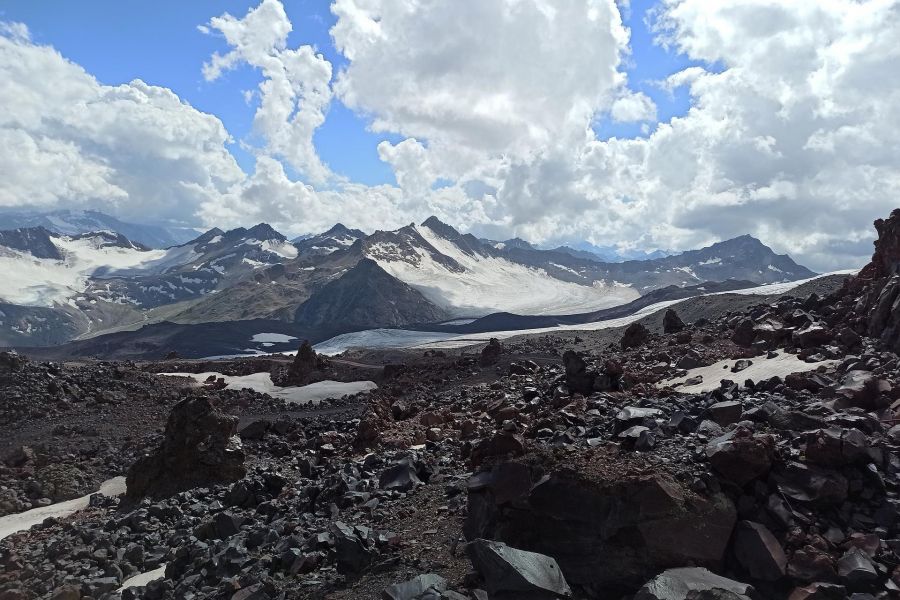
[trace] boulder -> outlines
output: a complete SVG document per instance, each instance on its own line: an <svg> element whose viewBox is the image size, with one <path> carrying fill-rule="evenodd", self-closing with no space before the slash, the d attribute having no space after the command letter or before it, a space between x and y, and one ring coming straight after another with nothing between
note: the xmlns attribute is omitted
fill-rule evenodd
<svg viewBox="0 0 900 600"><path fill-rule="evenodd" d="M246 473L244 465L244 454L239 437L235 435L238 418L223 413L216 409L207 397L191 397L181 401L173 407L167 421L163 442L155 451L137 460L128 471L126 479L127 498L134 500L147 496L165 496L179 491L216 483L229 483L241 479Z"/></svg>
<svg viewBox="0 0 900 600"><path fill-rule="evenodd" d="M403 460L383 470L379 476L379 486L381 489L405 492L422 483L418 476L415 467L407 460Z"/></svg>
<svg viewBox="0 0 900 600"><path fill-rule="evenodd" d="M844 583L852 587L874 583L878 578L878 573L874 565L867 554L859 548L850 548L838 561L838 575Z"/></svg>
<svg viewBox="0 0 900 600"><path fill-rule="evenodd" d="M805 452L807 461L814 464L825 466L840 466L868 459L868 441L866 435L861 431L855 428L831 427L808 432L805 437Z"/></svg>
<svg viewBox="0 0 900 600"><path fill-rule="evenodd" d="M739 322L734 331L731 340L738 345L748 347L752 345L755 340L756 335L754 322L750 318L745 318Z"/></svg>
<svg viewBox="0 0 900 600"><path fill-rule="evenodd" d="M556 561L548 556L511 547L501 542L479 539L475 539L467 545L467 553L476 571L480 574L491 597L496 599L549 600L571 597L571 591Z"/></svg>
<svg viewBox="0 0 900 600"><path fill-rule="evenodd" d="M272 424L269 420L264 419L260 419L250 423L240 430L239 434L242 440L261 440L269 430Z"/></svg>
<svg viewBox="0 0 900 600"><path fill-rule="evenodd" d="M342 522L336 521L331 526L329 530L334 540L335 556L338 572L347 575L357 575L367 569L373 560L374 554L365 541L359 537L353 528Z"/></svg>
<svg viewBox="0 0 900 600"><path fill-rule="evenodd" d="M869 410L883 407L890 404L891 400L887 394L891 392L890 382L877 378L872 372L860 370L851 370L844 375L836 393L843 398L842 406L858 407Z"/></svg>
<svg viewBox="0 0 900 600"><path fill-rule="evenodd" d="M810 323L810 324L793 332L791 340L794 345L803 348L810 348L824 345L829 343L834 337L833 332L821 323Z"/></svg>
<svg viewBox="0 0 900 600"><path fill-rule="evenodd" d="M317 354L308 340L304 340L300 346L294 360L288 370L286 382L278 382L290 385L306 385L312 382L313 375L317 370L321 368L321 361Z"/></svg>
<svg viewBox="0 0 900 600"><path fill-rule="evenodd" d="M676 333L682 331L686 326L685 324L674 309L669 308L666 311L663 318L663 329L666 334Z"/></svg>
<svg viewBox="0 0 900 600"><path fill-rule="evenodd" d="M497 432L491 437L483 439L477 443L473 449L470 457L470 461L473 467L477 467L486 459L491 457L506 456L510 455L517 456L524 454L525 448L524 443L521 437L514 434L503 432Z"/></svg>
<svg viewBox="0 0 900 600"><path fill-rule="evenodd" d="M503 346L497 338L490 338L488 344L482 350L479 359L479 364L482 366L490 366L495 364L499 361L503 351Z"/></svg>
<svg viewBox="0 0 900 600"><path fill-rule="evenodd" d="M620 345L623 350L640 347L642 345L649 339L650 333L648 329L645 326L638 322L634 322L626 328L620 341Z"/></svg>
<svg viewBox="0 0 900 600"><path fill-rule="evenodd" d="M706 447L705 452L713 468L724 478L742 486L759 477L766 475L771 467L775 449L774 439L768 435L755 435L749 430L743 427L737 428L709 442Z"/></svg>
<svg viewBox="0 0 900 600"><path fill-rule="evenodd" d="M751 578L766 581L777 581L786 574L787 558L779 542L769 530L762 524L750 521L740 521L735 530L733 545L733 551L738 562Z"/></svg>
<svg viewBox="0 0 900 600"><path fill-rule="evenodd" d="M724 401L712 404L707 410L710 418L718 424L724 427L740 421L743 411L741 402L737 401Z"/></svg>
<svg viewBox="0 0 900 600"><path fill-rule="evenodd" d="M566 384L571 392L588 395L593 392L594 381L597 375L596 371L587 371L587 365L581 356L572 350L568 350L564 352L562 359L566 375Z"/></svg>
<svg viewBox="0 0 900 600"><path fill-rule="evenodd" d="M655 577L644 585L634 597L634 600L700 600L701 598L731 600L750 600L754 592L754 588L749 585L725 578L715 574L704 568L676 568L667 570Z"/></svg>
<svg viewBox="0 0 900 600"><path fill-rule="evenodd" d="M846 477L836 471L796 462L790 462L773 473L773 478L781 493L794 500L821 505L838 505L846 500L849 488L849 483Z"/></svg>
<svg viewBox="0 0 900 600"><path fill-rule="evenodd" d="M16 372L22 370L29 360L25 357L20 355L14 350L0 352L0 372Z"/></svg>
<svg viewBox="0 0 900 600"><path fill-rule="evenodd" d="M386 588L382 593L382 600L437 600L441 597L441 593L447 590L448 586L447 581L441 576L434 574L421 574L408 581L391 585Z"/></svg>
<svg viewBox="0 0 900 600"><path fill-rule="evenodd" d="M730 370L733 373L737 373L744 370L752 365L752 361L747 359L741 359L737 360Z"/></svg>
<svg viewBox="0 0 900 600"><path fill-rule="evenodd" d="M467 539L488 538L504 542L514 547L555 557L569 583L605 593L633 590L664 568L694 564L714 567L720 565L736 518L735 507L724 494L696 495L667 474L647 474L624 478L597 468L587 475L561 468L530 478L522 467L506 467L507 472L516 476L501 483L495 476L481 478L478 485L469 487L468 513L464 528Z"/></svg>

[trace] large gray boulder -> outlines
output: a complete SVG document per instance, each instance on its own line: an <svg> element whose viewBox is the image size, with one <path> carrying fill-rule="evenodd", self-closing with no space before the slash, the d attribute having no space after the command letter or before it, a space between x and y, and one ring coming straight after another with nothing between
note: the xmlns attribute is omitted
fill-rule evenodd
<svg viewBox="0 0 900 600"><path fill-rule="evenodd" d="M442 598L442 593L446 591L448 587L447 581L442 577L436 574L431 573L419 575L410 580L388 586L382 593L382 600L432 600Z"/></svg>
<svg viewBox="0 0 900 600"><path fill-rule="evenodd" d="M474 567L482 577L486 588L492 598L501 599L505 598L523 600L552 600L571 597L571 591L557 563L553 558L540 554L517 549L500 542L481 539L476 539L467 545L467 553Z"/></svg>
<svg viewBox="0 0 900 600"><path fill-rule="evenodd" d="M655 577L644 585L635 596L633 600L686 600L696 598L717 598L731 600L750 600L755 590L752 586L719 576L704 568L677 568L668 570Z"/></svg>

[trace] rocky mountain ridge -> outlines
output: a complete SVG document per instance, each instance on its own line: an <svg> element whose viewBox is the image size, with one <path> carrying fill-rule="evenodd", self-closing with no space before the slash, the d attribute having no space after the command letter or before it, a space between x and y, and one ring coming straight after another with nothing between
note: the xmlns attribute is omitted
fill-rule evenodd
<svg viewBox="0 0 900 600"><path fill-rule="evenodd" d="M758 284L801 279L813 273L746 236L701 250L655 260L606 263L561 252L538 250L523 241L496 246L459 231L433 217L420 224L368 235L338 224L325 233L291 243L266 223L227 231L212 229L183 245L154 250L111 232L65 236L40 227L0 232L0 270L16 274L0 297L0 344L16 347L41 346L134 330L155 323L170 322L178 326L258 320L286 322L299 332L319 337L328 333L383 327L415 326L457 317L476 317L501 312L523 315L590 314L628 303L657 289L673 286L690 288L706 281L721 282L737 278ZM367 311L342 302L343 310L323 310L338 287L348 290L358 285L361 290L394 290L396 297L383 293L369 295ZM379 269L353 269L365 261L374 261ZM360 272L374 279L362 282ZM339 287L334 281L348 277Z"/></svg>

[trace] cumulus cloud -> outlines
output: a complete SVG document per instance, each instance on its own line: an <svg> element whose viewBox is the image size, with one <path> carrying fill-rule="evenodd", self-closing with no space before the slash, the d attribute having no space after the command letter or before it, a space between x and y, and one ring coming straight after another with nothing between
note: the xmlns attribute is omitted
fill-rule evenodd
<svg viewBox="0 0 900 600"><path fill-rule="evenodd" d="M243 63L260 70L263 81L249 99L256 103L257 165L252 176L241 173L225 146L231 140L218 118L196 111L169 91L139 82L106 87L50 48L31 43L24 26L5 24L0 31L0 143L12 150L0 169L0 205L69 203L118 207L123 217L149 205L163 217L195 215L207 224L236 225L264 219L290 232L315 231L340 220L366 229L394 227L433 213L460 227L495 237L516 235L547 243L584 239L603 246L684 249L748 232L819 270L857 265L870 255L871 221L896 206L900 184L900 79L891 76L900 56L900 5L894 0L830 0L819 2L661 0L651 17L658 43L696 63L657 82L664 90L687 89L691 104L686 114L655 125L645 138L600 140L591 128L598 118L647 124L658 117L652 99L630 89L621 62L629 53L629 33L619 14L629 3L610 0L483 0L465 7L435 0L333 0L333 41L348 63L338 72L309 46L286 47L291 24L278 0L264 0L240 19L226 14L212 19L203 29L224 38L228 52L211 56L203 75L212 82ZM400 136L377 146L378 156L394 170L398 185L365 186L335 178L317 156L312 139L335 97L369 121L371 130ZM306 175L302 183L287 177L285 164Z"/></svg>
<svg viewBox="0 0 900 600"><path fill-rule="evenodd" d="M636 93L629 93L615 100L612 106L610 113L613 119L618 122L629 122L650 121L656 119L656 105L647 95L642 92Z"/></svg>
<svg viewBox="0 0 900 600"><path fill-rule="evenodd" d="M415 138L397 145L383 144L379 154L395 168L401 185L420 191L437 177L452 178L471 202L456 213L455 223L471 223L476 212L506 231L546 241L585 238L600 245L638 242L650 247L682 249L748 232L822 270L862 262L868 254L872 220L896 205L900 181L896 163L900 125L900 80L888 76L900 53L900 4L886 0L832 0L808 4L745 0L711 3L700 0L663 0L653 15L658 42L700 63L659 82L667 90L687 85L692 103L687 114L658 125L646 139L599 140L588 127L592 117L607 112L616 121L654 120L656 108L647 96L629 91L619 66L629 38L615 3L582 1L550 6L537 0L482 2L474 14L429 2L408 3L397 0L335 0L333 10L338 19L331 35L351 64L337 76L336 92L346 104L371 117L373 128Z"/></svg>
<svg viewBox="0 0 900 600"><path fill-rule="evenodd" d="M120 86L102 86L93 77L49 47L33 43L24 24L6 23L0 30L0 144L5 150L0 167L0 207L31 206L45 207L72 206L97 207L134 219L145 217L149 206L158 220L184 221L185 207L197 206L200 198L193 189L226 189L244 177L225 145L231 138L218 118L195 110L167 89L148 85L139 79Z"/></svg>
<svg viewBox="0 0 900 600"><path fill-rule="evenodd" d="M313 143L313 136L316 130L325 120L325 114L332 97L331 87L332 65L307 44L291 50L287 46L287 36L293 29L280 0L263 0L259 6L252 9L240 20L227 13L213 19L200 30L209 33L216 31L221 34L232 49L223 55L216 52L202 68L206 81L213 81L240 64L246 63L260 70L264 78L259 87L259 106L256 111L254 121L255 131L264 138L264 153L282 158L313 182L322 183L331 176L329 169L320 159Z"/></svg>
<svg viewBox="0 0 900 600"><path fill-rule="evenodd" d="M583 143L590 122L599 108L609 108L625 80L617 68L629 37L613 0L587 0L556 3L539 0L485 0L468 4L463 11L458 4L429 0L415 3L402 0L336 0L331 7L338 20L331 31L336 46L351 63L336 76L335 91L346 105L372 117L372 128L427 141L435 176L458 178L491 156L522 158L550 146Z"/></svg>

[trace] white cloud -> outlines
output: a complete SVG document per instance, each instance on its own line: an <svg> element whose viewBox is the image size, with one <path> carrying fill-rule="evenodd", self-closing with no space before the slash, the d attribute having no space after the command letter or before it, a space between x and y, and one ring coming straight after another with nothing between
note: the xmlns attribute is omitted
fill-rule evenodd
<svg viewBox="0 0 900 600"><path fill-rule="evenodd" d="M682 249L749 232L821 270L861 262L870 253L871 221L894 207L900 186L897 158L900 154L900 79L889 76L900 55L900 4L887 0L831 0L809 3L745 0L711 3L700 0L664 0L655 12L660 42L704 65L686 68L659 83L665 88L689 87L692 106L686 115L658 125L646 139L598 140L587 126L592 117L607 111L614 120L640 122L656 118L651 99L627 89L619 60L626 51L627 33L612 2L573 2L550 5L537 0L481 2L473 15L452 6L394 0L335 0L333 37L351 64L337 76L336 91L345 103L372 118L373 128L415 138L398 145L382 144L379 155L393 166L403 187L420 191L437 178L452 178L458 191L478 190L451 221L471 225L476 214L491 220L493 228L542 240L585 238L602 245L639 240L648 246Z"/></svg>
<svg viewBox="0 0 900 600"><path fill-rule="evenodd" d="M209 59L203 74L213 81L244 62L262 72L255 131L260 135L256 173L246 178L227 151L228 134L217 118L198 112L167 90L138 82L116 87L104 86L51 49L31 43L22 25L0 27L0 143L12 151L0 167L0 205L69 203L117 207L126 218L151 205L164 218L188 218L195 213L207 224L236 225L264 219L295 233L324 228L339 220L368 229L394 227L433 213L453 224L497 236L517 234L541 242L583 238L595 243L682 249L747 232L821 270L862 261L871 253L872 219L887 214L900 194L900 79L891 76L900 57L900 4L895 0L824 0L817 2L662 0L655 15L660 42L700 63L657 82L666 90L686 86L692 103L686 114L651 127L657 109L647 96L630 90L621 68L630 48L619 10L628 4L609 0L483 0L466 7L435 0L334 0L332 37L349 64L333 79L330 64L310 47L287 48L291 25L278 0L265 0L241 19L225 15L213 19L203 29L223 35L230 49ZM372 130L398 134L401 142L381 142L377 155L393 168L399 185L368 187L335 179L317 156L312 140L332 99L332 85L339 100L370 120ZM590 124L600 115L640 123L649 132L644 139L596 139ZM311 185L290 180L279 160L304 173Z"/></svg>
<svg viewBox="0 0 900 600"><path fill-rule="evenodd" d="M254 123L256 132L264 138L264 153L282 158L312 181L318 183L325 182L331 175L327 166L322 163L313 144L313 136L316 130L325 120L325 114L332 97L331 87L332 65L310 46L304 45L294 49L287 48L287 36L293 29L280 0L263 0L259 6L249 11L244 18L238 19L227 13L213 19L200 30L208 33L219 31L232 49L224 55L217 53L203 66L203 74L207 81L213 81L221 77L223 73L243 63L259 68L264 78L259 87L260 104L255 114Z"/></svg>
<svg viewBox="0 0 900 600"><path fill-rule="evenodd" d="M651 121L656 119L656 105L647 95L642 92L628 93L615 100L612 106L610 113L613 119L618 122L628 122Z"/></svg>
<svg viewBox="0 0 900 600"><path fill-rule="evenodd" d="M337 75L335 93L351 108L371 116L374 131L389 131L428 142L434 176L457 178L492 157L524 158L549 146L582 144L596 111L609 108L625 81L617 67L629 37L613 0L587 0L558 3L541 0L485 0L467 4L465 11L455 4L433 0L414 2L402 0L335 0L331 9L338 19L331 32L337 47L351 62Z"/></svg>
<svg viewBox="0 0 900 600"><path fill-rule="evenodd" d="M50 47L33 44L24 25L6 23L0 30L0 146L5 150L0 166L0 207L29 205L42 207L73 206L96 207L118 213L125 218L144 219L150 206L156 219L181 221L192 216L190 209L197 206L200 198L186 185L223 190L244 177L225 145L231 139L218 118L199 112L164 88L151 86L139 80L121 86L103 86L80 67L66 60Z"/></svg>

